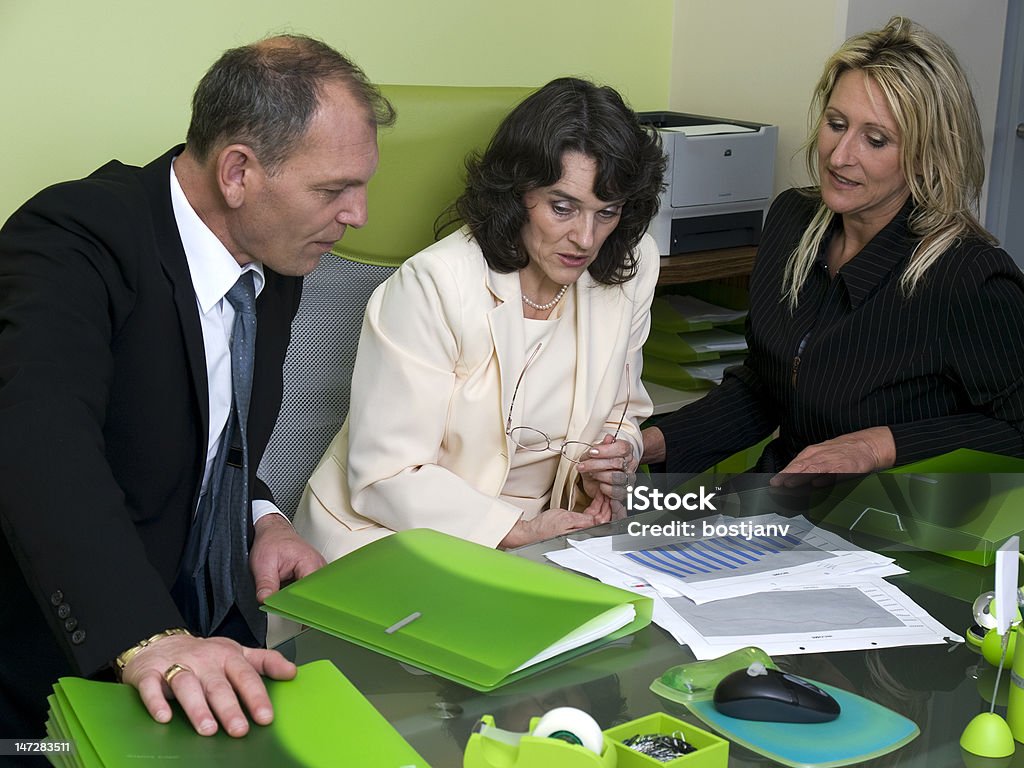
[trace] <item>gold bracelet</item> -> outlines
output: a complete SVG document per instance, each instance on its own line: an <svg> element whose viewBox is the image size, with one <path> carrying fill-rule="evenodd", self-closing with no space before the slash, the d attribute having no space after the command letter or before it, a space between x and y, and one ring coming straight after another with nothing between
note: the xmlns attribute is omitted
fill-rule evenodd
<svg viewBox="0 0 1024 768"><path fill-rule="evenodd" d="M115 658L115 663L119 678L125 668L138 653L147 647L164 638L177 635L193 636L187 629L178 627L164 630L140 641L140 642L124 651Z"/></svg>

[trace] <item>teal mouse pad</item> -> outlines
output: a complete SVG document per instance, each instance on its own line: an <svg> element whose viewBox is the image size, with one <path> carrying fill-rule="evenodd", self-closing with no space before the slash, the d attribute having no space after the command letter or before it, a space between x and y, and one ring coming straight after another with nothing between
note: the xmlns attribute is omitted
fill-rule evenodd
<svg viewBox="0 0 1024 768"><path fill-rule="evenodd" d="M860 696L820 682L810 681L828 692L840 705L840 716L828 723L800 724L742 720L718 713L711 700L686 702L686 706L703 722L734 743L782 764L796 768L829 768L853 764L877 757L898 749L916 738L920 731L914 722L883 706Z"/></svg>

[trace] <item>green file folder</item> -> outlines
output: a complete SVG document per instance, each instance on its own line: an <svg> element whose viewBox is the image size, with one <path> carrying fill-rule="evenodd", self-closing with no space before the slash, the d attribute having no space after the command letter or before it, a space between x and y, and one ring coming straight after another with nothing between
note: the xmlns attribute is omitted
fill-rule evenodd
<svg viewBox="0 0 1024 768"><path fill-rule="evenodd" d="M58 765L113 768L160 762L195 768L221 768L236 765L250 768L331 767L342 765L430 767L329 660L302 665L294 681L266 681L275 712L275 721L267 727L253 725L245 738L233 738L221 731L211 738L197 735L178 706L170 723L160 725L151 718L131 686L73 678L60 678L49 701L52 708L47 726L51 738L74 741L74 754L52 755Z"/></svg>
<svg viewBox="0 0 1024 768"><path fill-rule="evenodd" d="M638 630L650 622L654 603L647 598L565 571L428 529L411 529L372 542L267 598L265 609L478 690L489 691ZM636 615L629 623L599 638L519 671L519 666L570 633L612 609L632 604Z"/></svg>

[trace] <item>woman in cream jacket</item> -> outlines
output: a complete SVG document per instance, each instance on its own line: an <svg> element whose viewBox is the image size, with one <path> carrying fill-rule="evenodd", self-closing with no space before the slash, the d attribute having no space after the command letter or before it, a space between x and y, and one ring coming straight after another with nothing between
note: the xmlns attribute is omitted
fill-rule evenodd
<svg viewBox="0 0 1024 768"><path fill-rule="evenodd" d="M639 376L660 255L651 238L643 234L657 207L664 163L657 136L642 127L614 90L563 77L532 94L505 119L483 155L469 160L467 189L453 208L452 219L465 225L410 259L375 291L368 304L353 376L349 417L308 482L295 519L295 528L330 560L393 531L426 526L489 546L517 546L604 522L617 514L641 452L640 424L652 408Z"/></svg>

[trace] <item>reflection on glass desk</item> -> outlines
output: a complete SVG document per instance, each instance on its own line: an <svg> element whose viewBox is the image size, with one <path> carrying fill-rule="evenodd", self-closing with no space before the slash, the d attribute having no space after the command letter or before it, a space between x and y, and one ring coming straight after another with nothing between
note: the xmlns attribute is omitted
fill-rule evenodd
<svg viewBox="0 0 1024 768"><path fill-rule="evenodd" d="M318 631L307 630L278 648L299 664L324 657L331 660L434 768L459 768L470 731L481 715L492 714L499 728L525 732L530 718L558 706L574 706L589 712L604 729L660 710L697 725L698 721L683 707L654 695L647 686L667 668L694 660L693 655L653 623L638 633L556 667L484 695ZM776 662L785 670L857 693L897 711L916 722L922 732L913 742L892 754L859 765L940 767L964 765L958 741L963 728L973 716L988 709L996 673L972 647L958 644L777 657ZM971 622L971 600L991 585L991 569L927 553L889 551L911 574L889 579L948 627L961 634ZM668 514L648 512L574 535L604 535L623 532L628 521L658 522L671 519ZM776 764L733 744L730 748L729 766L759 766ZM751 513L786 510L771 507L771 498L763 490L737 495L750 503ZM518 555L542 561L544 552L567 546L560 538L516 550ZM1005 705L1010 674L1003 674L997 704ZM1017 756L1024 766L1024 745ZM978 765L1007 765L985 760Z"/></svg>

